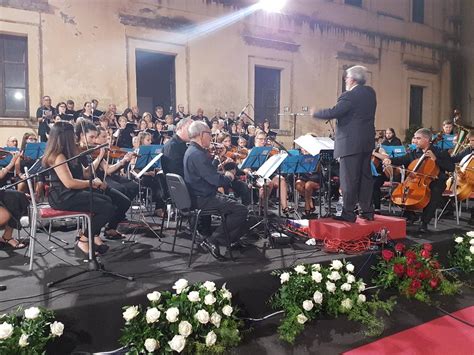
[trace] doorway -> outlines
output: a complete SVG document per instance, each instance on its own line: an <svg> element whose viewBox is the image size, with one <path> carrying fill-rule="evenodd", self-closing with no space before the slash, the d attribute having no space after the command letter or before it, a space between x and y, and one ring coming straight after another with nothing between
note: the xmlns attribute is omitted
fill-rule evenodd
<svg viewBox="0 0 474 355"><path fill-rule="evenodd" d="M279 129L280 125L280 122L278 114L280 109L280 84L281 70L256 66L255 69L255 119L258 124L262 124L265 119L269 120L271 128Z"/></svg>

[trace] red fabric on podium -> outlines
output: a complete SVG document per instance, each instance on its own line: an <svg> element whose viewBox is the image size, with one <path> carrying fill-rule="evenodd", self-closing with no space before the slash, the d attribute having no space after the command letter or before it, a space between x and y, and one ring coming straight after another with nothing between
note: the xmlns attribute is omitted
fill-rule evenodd
<svg viewBox="0 0 474 355"><path fill-rule="evenodd" d="M309 236L316 239L331 239L331 238L343 240L358 240L365 237L374 232L375 233L379 232L382 228L386 228L389 232L389 237L392 239L402 239L406 237L406 220L402 218L378 215L375 215L375 221L369 221L359 218L353 223L338 221L331 218L327 218L311 220L309 222Z"/></svg>

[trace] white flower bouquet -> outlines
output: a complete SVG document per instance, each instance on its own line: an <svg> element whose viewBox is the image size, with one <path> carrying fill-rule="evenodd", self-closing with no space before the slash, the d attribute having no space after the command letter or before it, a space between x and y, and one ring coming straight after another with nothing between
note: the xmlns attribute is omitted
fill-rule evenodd
<svg viewBox="0 0 474 355"><path fill-rule="evenodd" d="M470 273L474 271L474 231L471 231L462 236L454 235L454 251L449 253L448 256L450 260L451 265L457 268L466 273Z"/></svg>
<svg viewBox="0 0 474 355"><path fill-rule="evenodd" d="M155 291L147 295L150 304L146 306L130 306L124 307L123 316L125 323L120 341L128 350L130 354L183 352L190 353L224 353L228 348L238 345L241 339L239 329L242 325L235 315L236 311L232 305L232 293L227 289L225 283L219 290L213 282L208 281L191 285L184 279L179 279L173 286L173 292L161 292Z"/></svg>
<svg viewBox="0 0 474 355"><path fill-rule="evenodd" d="M21 309L11 314L6 314L0 315L0 354L41 354L45 352L47 344L62 335L64 330L64 326L61 322L55 321L53 312L40 307L31 307L22 311Z"/></svg>
<svg viewBox="0 0 474 355"><path fill-rule="evenodd" d="M334 259L329 266L323 266L319 264L307 265L298 265L289 271L275 273L280 279L281 286L272 299L272 304L275 309L283 309L285 315L278 330L279 330L280 338L292 344L297 336L304 328L306 322L316 319L319 314L325 314L336 317L344 313L349 318L365 324L368 328L366 334L371 335L380 334L383 329L383 324L380 319L375 316L376 309L382 309L389 313L393 307L393 301L383 302L376 297L368 303L367 298L363 293L365 289L365 284L362 279L357 280L353 273L355 269L353 264Z"/></svg>

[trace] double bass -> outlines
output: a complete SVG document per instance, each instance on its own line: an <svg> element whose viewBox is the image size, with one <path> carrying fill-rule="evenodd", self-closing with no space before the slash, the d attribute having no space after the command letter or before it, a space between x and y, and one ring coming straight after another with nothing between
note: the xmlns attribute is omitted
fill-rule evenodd
<svg viewBox="0 0 474 355"><path fill-rule="evenodd" d="M431 196L431 191L429 186L432 181L438 177L440 170L435 161L424 154L423 156L412 161L409 165L407 171L407 178L393 190L391 198L393 203L403 207L407 210L419 210L425 208L429 203Z"/></svg>

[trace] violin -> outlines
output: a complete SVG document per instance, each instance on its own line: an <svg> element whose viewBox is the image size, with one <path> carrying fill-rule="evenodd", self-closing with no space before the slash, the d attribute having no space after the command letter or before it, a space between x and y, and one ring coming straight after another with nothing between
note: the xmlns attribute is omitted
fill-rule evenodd
<svg viewBox="0 0 474 355"><path fill-rule="evenodd" d="M248 151L246 148L242 148L235 146L233 146L233 147L226 151L226 152L224 155L228 158L232 159L236 161L240 161L245 159L248 155Z"/></svg>
<svg viewBox="0 0 474 355"><path fill-rule="evenodd" d="M408 174L405 180L393 190L391 198L393 203L397 205L402 206L407 210L417 210L425 208L430 201L431 193L429 186L432 181L438 177L440 171L435 161L431 159L425 154L418 159L413 160L408 167ZM433 144L433 139L430 143Z"/></svg>

